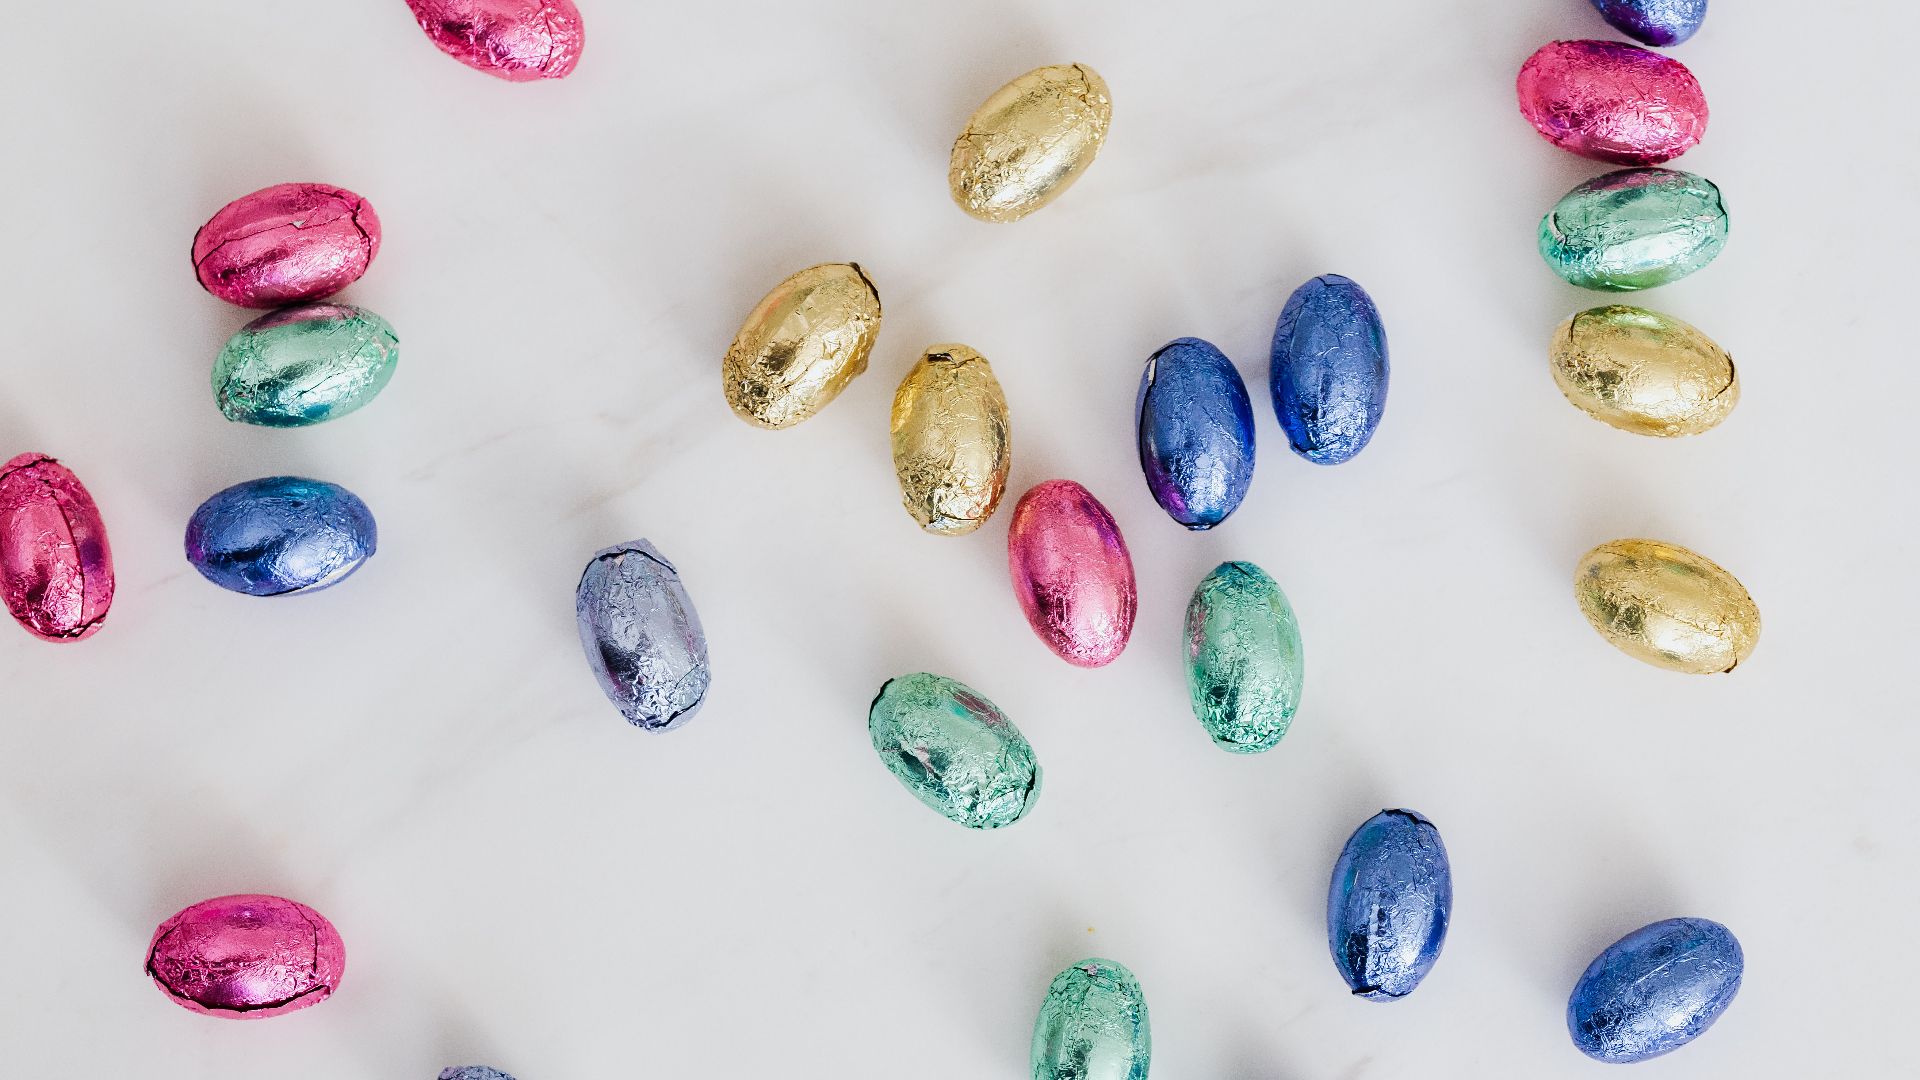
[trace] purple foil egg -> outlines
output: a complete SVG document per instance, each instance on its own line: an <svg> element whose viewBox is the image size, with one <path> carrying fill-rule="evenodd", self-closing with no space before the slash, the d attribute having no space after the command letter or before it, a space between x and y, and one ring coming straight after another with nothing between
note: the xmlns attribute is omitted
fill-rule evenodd
<svg viewBox="0 0 1920 1080"><path fill-rule="evenodd" d="M519 82L562 78L574 71L584 44L584 26L574 0L406 0L421 27L438 48L469 67L508 81Z"/></svg>
<svg viewBox="0 0 1920 1080"><path fill-rule="evenodd" d="M1655 46L1672 46L1688 40L1698 31L1707 13L1708 0L1591 0L1592 4L1613 27L1643 43Z"/></svg>
<svg viewBox="0 0 1920 1080"><path fill-rule="evenodd" d="M324 298L338 292L362 276L381 247L381 222L368 202L351 191L323 184L287 183L260 190L225 205L196 233L191 254L199 282L212 295L239 306L263 309Z"/></svg>
<svg viewBox="0 0 1920 1080"><path fill-rule="evenodd" d="M1110 512L1083 486L1069 480L1050 480L1035 486L1022 497L1013 514L1008 540L1010 570L1015 594L1034 632L1057 654L1075 666L1094 668L1109 664L1121 654L1129 640L1137 609L1137 587L1130 553Z"/></svg>
<svg viewBox="0 0 1920 1080"><path fill-rule="evenodd" d="M1626 43L1588 40L1552 42L1534 53L1521 68L1516 87L1521 114L1549 141L1567 151L1592 159L1629 165L1655 165L1677 158L1700 142L1710 114L1702 88L1688 68L1677 60Z"/></svg>
<svg viewBox="0 0 1920 1080"><path fill-rule="evenodd" d="M116 589L113 562L103 521L90 494L72 472L47 455L27 452L0 465L0 593L10 614L28 631L43 640L55 642L78 641L95 633L105 620Z"/></svg>
<svg viewBox="0 0 1920 1080"><path fill-rule="evenodd" d="M236 895L202 901L179 912L158 927L149 949L145 971L172 1000L193 1012L234 1019L266 1018L306 1008L326 999L338 988L345 966L344 942L330 922L313 909L288 899L266 895Z"/></svg>

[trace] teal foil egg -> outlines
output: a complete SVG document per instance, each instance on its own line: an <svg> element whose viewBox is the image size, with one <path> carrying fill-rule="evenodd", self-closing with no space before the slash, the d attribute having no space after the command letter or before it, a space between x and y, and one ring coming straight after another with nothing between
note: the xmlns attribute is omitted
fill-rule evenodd
<svg viewBox="0 0 1920 1080"><path fill-rule="evenodd" d="M384 319L370 311L343 304L313 303L277 310L247 324L225 344L215 364L211 382L218 406L228 419L267 427L297 427L315 424L353 412L370 402L390 381L398 360L397 335Z"/></svg>
<svg viewBox="0 0 1920 1080"><path fill-rule="evenodd" d="M1543 220L1539 232L1539 252L1555 273L1576 286L1603 291L1632 291L1664 285L1702 269L1723 250L1729 231L1729 217L1719 189L1709 180L1689 173L1661 168L1631 168L1610 173L1582 183L1562 198Z"/></svg>
<svg viewBox="0 0 1920 1080"><path fill-rule="evenodd" d="M1300 702L1304 671L1302 642L1297 619L1283 591L1261 568L1248 562L1225 562L1198 585L1187 610L1185 652L1190 694L1194 713L1217 745L1231 753L1253 754L1273 749L1286 734Z"/></svg>
<svg viewBox="0 0 1920 1080"><path fill-rule="evenodd" d="M873 747L887 768L918 800L953 821L973 829L992 829L1009 825L1026 815L1037 796L1042 774L1030 744L999 708L979 693L956 680L925 672L896 677L884 684L869 711L869 732Z"/></svg>
<svg viewBox="0 0 1920 1080"><path fill-rule="evenodd" d="M1078 962L1060 973L1050 984L1036 1021L1030 1056L1032 1080L1147 1080L1151 1051L1148 1010L1140 982L1126 967L1114 961L1094 958Z"/></svg>

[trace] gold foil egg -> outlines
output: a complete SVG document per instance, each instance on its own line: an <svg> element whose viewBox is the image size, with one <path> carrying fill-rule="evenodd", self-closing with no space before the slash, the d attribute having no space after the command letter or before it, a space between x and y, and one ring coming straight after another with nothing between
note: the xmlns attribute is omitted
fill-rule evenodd
<svg viewBox="0 0 1920 1080"><path fill-rule="evenodd" d="M1645 539L1621 539L1599 546L1583 556L1576 573L1575 590L1582 611L1598 632L1617 649L1655 666L1692 675L1729 672L1751 655L1760 634L1761 620L1757 606L1740 582L1714 562L1681 546Z"/></svg>
<svg viewBox="0 0 1920 1080"><path fill-rule="evenodd" d="M1083 64L1044 66L1022 75L999 89L972 114L952 151L949 179L953 199L970 215L988 222L1012 222L1042 208L1068 188L1091 164L1103 143L1112 114L1108 88L1098 74Z"/></svg>
<svg viewBox="0 0 1920 1080"><path fill-rule="evenodd" d="M785 429L812 417L839 395L853 379L865 371L883 314L876 289L857 264L835 263L814 266L791 275L766 295L750 313L727 353L723 365L723 386L729 404L740 417L763 428Z"/></svg>
<svg viewBox="0 0 1920 1080"><path fill-rule="evenodd" d="M1621 430L1637 434L1666 437L1696 434L1709 430L1728 416L1739 400L1739 384L1733 358L1697 328L1670 316L1634 306L1616 305L1591 309L1573 316L1556 331L1551 350L1552 371L1559 388L1573 404L1591 416Z"/></svg>
<svg viewBox="0 0 1920 1080"><path fill-rule="evenodd" d="M929 349L904 378L895 395L891 416L892 452L905 508L926 532L956 537L976 530L993 514L1006 488L1011 455L1007 400L985 357L963 345L938 345Z"/></svg>

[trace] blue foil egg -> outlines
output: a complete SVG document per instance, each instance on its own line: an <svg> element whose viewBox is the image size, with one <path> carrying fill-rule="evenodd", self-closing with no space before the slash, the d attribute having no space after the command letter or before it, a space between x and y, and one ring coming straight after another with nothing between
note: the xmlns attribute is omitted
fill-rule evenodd
<svg viewBox="0 0 1920 1080"><path fill-rule="evenodd" d="M445 1069L439 1075L438 1080L515 1080L509 1074L489 1067L479 1066L465 1066Z"/></svg>
<svg viewBox="0 0 1920 1080"><path fill-rule="evenodd" d="M185 539L186 557L204 577L223 588L254 597L316 591L333 586L353 574L376 552L377 530L373 514L359 497L338 485L310 479L283 476L258 479L229 487L204 501L188 522Z"/></svg>
<svg viewBox="0 0 1920 1080"><path fill-rule="evenodd" d="M1389 380L1389 354L1385 328L1374 302L1361 286L1344 276L1328 274L1311 279L1293 292L1279 317L1272 345L1270 377L1274 409L1295 453L1317 464L1337 465L1357 455L1373 437L1384 412Z"/></svg>
<svg viewBox="0 0 1920 1080"><path fill-rule="evenodd" d="M1568 1030L1576 1046L1591 1058L1608 1063L1631 1063L1670 1053L1699 1037L1722 1015L1740 989L1744 964L1742 949L1730 929L1716 922L1699 918L1675 918L1645 926L1609 946L1588 967L1572 991L1567 1013Z"/></svg>
<svg viewBox="0 0 1920 1080"><path fill-rule="evenodd" d="M1591 0L1594 7L1617 30L1645 44L1660 47L1675 45L1685 41L1695 34L1707 16L1708 0Z"/></svg>
<svg viewBox="0 0 1920 1080"><path fill-rule="evenodd" d="M1390 809L1371 817L1349 838L1335 866L1328 897L1328 940L1334 961L1355 996L1372 1001L1391 1001L1410 995L1436 963L1446 937L1452 901L1451 873L1446 851L1435 825L1410 809Z"/></svg>
<svg viewBox="0 0 1920 1080"><path fill-rule="evenodd" d="M1237 369L1215 346L1199 338L1180 338L1164 346L1147 361L1136 401L1137 446L1142 470L1154 499L1177 522L1195 532L1210 529L1224 521L1242 502L1250 486L1255 462L1255 434L1250 396Z"/></svg>
<svg viewBox="0 0 1920 1080"><path fill-rule="evenodd" d="M667 732L687 723L703 703L711 682L707 644L701 623L675 568L646 539L602 549L587 565L576 591L576 616L580 637L592 670L602 690L632 725L654 732Z"/></svg>

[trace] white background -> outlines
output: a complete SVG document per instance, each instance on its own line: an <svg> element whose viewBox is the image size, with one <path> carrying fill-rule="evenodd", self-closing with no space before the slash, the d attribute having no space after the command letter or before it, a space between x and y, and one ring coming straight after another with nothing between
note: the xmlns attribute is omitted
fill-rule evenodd
<svg viewBox="0 0 1920 1080"><path fill-rule="evenodd" d="M0 453L50 452L85 479L108 520L121 584L106 630L76 647L0 632L0 1043L10 1076L429 1080L446 1064L492 1063L524 1079L1021 1077L1039 998L1054 971L1089 954L1124 960L1145 982L1161 1080L1602 1076L1569 1043L1562 1014L1572 981L1601 946L1650 920L1689 913L1727 922L1747 948L1746 987L1708 1037L1635 1076L1752 1078L1907 1074L1916 963L1913 506L1914 12L1905 4L1725 2L1678 55L1702 78L1715 112L1705 144L1678 163L1723 185L1735 227L1716 265L1641 301L1696 323L1739 358L1745 400L1720 430L1672 443L1615 432L1565 404L1545 365L1553 326L1604 297L1563 286L1534 253L1535 222L1567 187L1606 168L1550 148L1516 114L1512 76L1542 42L1609 33L1583 0L1335 4L1046 2L588 3L585 61L564 83L510 86L461 67L427 43L399 0L21 4L7 16ZM287 179L335 182L368 196L387 226L382 254L346 296L394 322L404 357L391 387L361 414L296 433L228 424L207 380L218 345L250 316L200 292L187 259L193 230L230 198ZM345 986L322 1007L262 1023L217 1022L172 1006L140 973L151 928L188 902L242 890L289 894L328 914L349 943ZM1443 959L1415 998L1386 1007L1350 1000L1323 943L1326 877L1347 833L1387 805L1430 814L1452 851L1458 904ZM708 628L717 678L703 714L664 738L627 728L590 678L572 625L572 588L593 550L644 535L677 561ZM884 678L923 668L962 678L1002 704L1034 742L1048 781L1032 817L997 835L957 829L905 795L867 746L865 708ZM1690 545L1738 574L1767 616L1759 652L1732 677L1689 678L1639 665L1599 641L1571 599L1572 566L1596 542L1641 534ZM1013 405L1014 485L990 527L959 541L919 535L898 504L885 427L892 390L926 344L964 341L990 357ZM813 422L771 434L736 421L719 392L719 357L755 299L792 269L854 258L870 270L887 308L871 371ZM1280 749L1250 760L1216 751L1188 711L1177 629L1192 585L1224 558L1262 563L1297 605L1310 662L1304 708ZM1058 475L1085 482L1121 521L1140 573L1140 618L1131 649L1108 670L1070 669L1028 633L1005 580L1006 509L1030 484ZM1258 404L1261 465L1245 508L1212 535L1185 534L1152 504L1133 454L1131 407L1143 359L1177 335L1207 336L1238 361ZM1116 102L1110 145L1074 191L1019 225L978 224L949 203L946 154L967 113L1002 81L1040 64L1075 60L1103 73ZM1379 438L1351 465L1318 469L1288 454L1265 396L1267 338L1288 291L1326 270L1363 281L1388 320L1394 387ZM311 597L251 600L203 582L180 553L187 516L220 487L286 472L344 483L377 512L381 552L346 585Z"/></svg>

